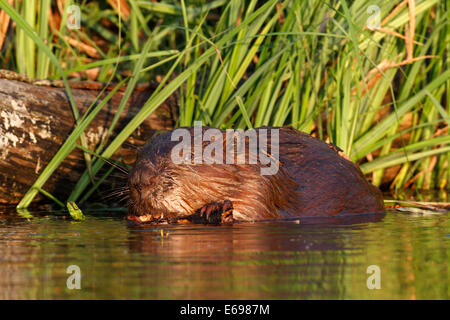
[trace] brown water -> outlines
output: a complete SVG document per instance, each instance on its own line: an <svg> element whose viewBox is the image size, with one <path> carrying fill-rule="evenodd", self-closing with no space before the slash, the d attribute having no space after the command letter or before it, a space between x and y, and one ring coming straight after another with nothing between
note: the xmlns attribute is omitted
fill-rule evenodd
<svg viewBox="0 0 450 320"><path fill-rule="evenodd" d="M0 299L323 299L327 298L336 299L450 299L450 271L449 267L450 243L450 215L416 216L390 211L385 216L353 221L280 222L245 224L230 226L162 226L128 227L123 218L89 216L86 221L76 222L53 215L21 219L17 214L0 215ZM69 265L78 265L81 271L81 289L68 289L66 283L68 276L66 270ZM377 265L380 269L381 289L368 290L366 283L369 276L366 272L369 265ZM169 235L161 238L161 230Z"/></svg>

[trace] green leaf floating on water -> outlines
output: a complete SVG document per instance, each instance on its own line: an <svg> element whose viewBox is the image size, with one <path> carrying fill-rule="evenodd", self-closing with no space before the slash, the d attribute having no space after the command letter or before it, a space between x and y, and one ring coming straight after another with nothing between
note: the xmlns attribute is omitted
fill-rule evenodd
<svg viewBox="0 0 450 320"><path fill-rule="evenodd" d="M69 213L73 219L78 221L86 219L84 215L81 210L82 209L79 209L75 202L71 201L69 201L68 203L67 201L67 206Z"/></svg>

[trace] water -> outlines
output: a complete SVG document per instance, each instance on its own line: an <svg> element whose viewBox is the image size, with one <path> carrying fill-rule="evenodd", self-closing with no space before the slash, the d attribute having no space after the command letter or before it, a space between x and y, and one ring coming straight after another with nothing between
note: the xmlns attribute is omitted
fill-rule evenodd
<svg viewBox="0 0 450 320"><path fill-rule="evenodd" d="M274 222L269 223L239 224L232 226L150 226L128 227L123 218L110 216L89 216L86 221L76 222L53 215L36 217L28 219L9 214L0 216L0 299L326 299L450 299L450 271L449 267L450 229L449 214L424 217L389 211L385 216L374 217L368 220L314 223ZM82 276L80 290L67 288L67 268L70 264L79 266ZM381 271L381 289L368 290L366 282L369 275L366 271L369 265L378 265ZM168 235L161 237L161 230Z"/></svg>

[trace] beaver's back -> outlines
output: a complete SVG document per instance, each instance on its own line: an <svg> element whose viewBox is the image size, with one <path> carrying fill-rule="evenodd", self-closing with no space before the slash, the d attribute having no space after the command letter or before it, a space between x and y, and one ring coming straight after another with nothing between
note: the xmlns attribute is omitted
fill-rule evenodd
<svg viewBox="0 0 450 320"><path fill-rule="evenodd" d="M384 212L384 206L381 191L367 181L358 166L338 154L336 150L326 143L309 135L291 128L280 128L279 138L280 142L280 161L285 171L298 183L295 209L284 210L284 214L296 216L327 216L339 214L369 213Z"/></svg>

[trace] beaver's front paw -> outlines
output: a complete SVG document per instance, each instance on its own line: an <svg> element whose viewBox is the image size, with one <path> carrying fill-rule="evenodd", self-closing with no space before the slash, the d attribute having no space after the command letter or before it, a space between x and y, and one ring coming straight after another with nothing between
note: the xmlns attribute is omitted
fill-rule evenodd
<svg viewBox="0 0 450 320"><path fill-rule="evenodd" d="M226 200L222 202L214 202L204 205L199 211L199 216L203 223L212 224L226 224L233 223L233 206L231 200Z"/></svg>

